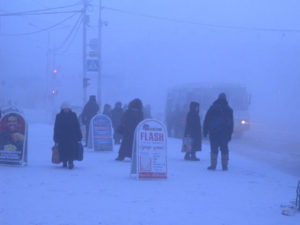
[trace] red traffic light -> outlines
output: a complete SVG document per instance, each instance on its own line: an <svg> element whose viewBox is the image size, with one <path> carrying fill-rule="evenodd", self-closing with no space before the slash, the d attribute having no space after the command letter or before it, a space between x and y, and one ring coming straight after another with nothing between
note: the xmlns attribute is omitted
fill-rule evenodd
<svg viewBox="0 0 300 225"><path fill-rule="evenodd" d="M57 69L54 69L53 72L53 74L56 74L58 72Z"/></svg>

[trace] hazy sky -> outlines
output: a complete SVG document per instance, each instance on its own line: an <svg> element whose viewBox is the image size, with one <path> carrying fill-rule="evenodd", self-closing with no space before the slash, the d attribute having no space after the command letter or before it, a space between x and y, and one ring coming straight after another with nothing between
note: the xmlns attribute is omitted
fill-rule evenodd
<svg viewBox="0 0 300 225"><path fill-rule="evenodd" d="M163 111L167 87L185 83L206 82L236 83L246 85L253 98L253 111L269 111L275 117L284 113L285 117L290 114L297 118L300 101L298 97L300 82L299 70L300 60L300 20L299 16L300 4L297 0L188 0L184 1L174 0L153 0L149 1L131 0L111 0L103 2L103 6L126 11L122 13L106 9L102 10L103 20L108 24L102 28L103 101L112 104L119 99L125 102L135 97L141 97L145 103L151 103L156 111ZM18 77L13 81L19 84L13 87L22 92L23 79L30 79L29 85L33 85L35 90L40 83L44 85L49 75L46 71L46 53L49 46L51 49L60 47L77 20L77 16L51 31L32 35L8 36L3 34L15 34L34 31L48 27L60 21L68 15L16 17L0 17L0 54L1 58L0 79L7 82L6 88L14 75ZM51 60L53 67L59 67L61 76L51 85L57 86L60 91L60 98L72 99L75 104L81 104L82 95L81 90L81 55L82 49L80 29L77 35L69 48L56 52L55 61ZM34 0L0 0L1 13L54 7L72 4L81 1L61 0L42 1ZM93 0L89 9L90 18L89 39L97 36L98 10L98 1ZM228 29L156 19L135 14L141 14L206 24L225 26L243 27L247 29ZM272 28L292 31L274 31L249 29L247 28ZM89 93L93 93L95 87L91 84Z"/></svg>

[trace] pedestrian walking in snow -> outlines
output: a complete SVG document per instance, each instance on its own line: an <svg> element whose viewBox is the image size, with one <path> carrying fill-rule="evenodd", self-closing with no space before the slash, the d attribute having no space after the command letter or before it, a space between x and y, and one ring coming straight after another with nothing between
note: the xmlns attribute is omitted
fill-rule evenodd
<svg viewBox="0 0 300 225"><path fill-rule="evenodd" d="M83 111L81 115L82 117L82 121L83 123L86 127L86 146L88 145L89 127L91 119L96 115L99 110L99 106L96 101L96 96L92 95L91 95L88 102L87 103L84 107Z"/></svg>
<svg viewBox="0 0 300 225"><path fill-rule="evenodd" d="M221 93L218 98L209 109L206 114L204 122L204 137L209 135L211 151L211 165L207 168L210 170L214 170L216 169L218 154L219 147L221 152L222 170L228 170L228 166L229 154L228 144L231 138L233 131L233 111L228 104L225 93Z"/></svg>
<svg viewBox="0 0 300 225"><path fill-rule="evenodd" d="M73 161L77 158L77 154L79 145L78 142L81 142L82 136L78 119L75 113L71 109L69 104L65 102L62 105L60 113L56 115L55 123L54 128L54 139L55 143L58 148L60 159L63 163L63 167L67 167L71 170L74 166Z"/></svg>
<svg viewBox="0 0 300 225"><path fill-rule="evenodd" d="M187 115L185 128L184 135L185 138L190 138L191 142L191 150L190 152L186 152L184 159L186 160L199 161L200 159L196 157L196 153L197 151L201 151L202 143L201 138L202 140L201 129L201 124L199 114L199 103L197 102L191 102L190 105L190 109Z"/></svg>
<svg viewBox="0 0 300 225"><path fill-rule="evenodd" d="M144 117L143 114L143 105L140 99L133 99L129 104L128 110L126 111L122 117L121 122L121 123L118 129L122 136L123 137L119 151L119 154L116 160L120 161L124 160L125 156L131 158L132 154L132 151L134 136L135 129L138 124L142 121Z"/></svg>
<svg viewBox="0 0 300 225"><path fill-rule="evenodd" d="M111 113L112 119L112 124L114 131L114 140L115 144L120 144L121 139L121 135L118 131L118 127L120 126L121 120L122 117L124 112L123 113L122 104L121 102L117 102L115 105L115 106Z"/></svg>

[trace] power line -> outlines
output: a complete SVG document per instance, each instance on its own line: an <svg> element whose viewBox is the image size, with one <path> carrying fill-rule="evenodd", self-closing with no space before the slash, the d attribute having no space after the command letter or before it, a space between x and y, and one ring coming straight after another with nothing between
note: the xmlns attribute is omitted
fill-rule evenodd
<svg viewBox="0 0 300 225"><path fill-rule="evenodd" d="M288 29L272 28L254 27L238 26L230 25L226 25L210 24L197 22L193 21L176 19L177 18L172 18L156 16L148 14L144 14L142 13L124 10L110 7L103 7L103 9L129 15L143 17L158 20L176 23L186 24L195 25L211 28L225 29L238 30L254 31L275 32L292 32L296 33L300 32L300 29Z"/></svg>
<svg viewBox="0 0 300 225"><path fill-rule="evenodd" d="M27 13L22 13L24 14L16 13L12 13L0 14L0 17L18 16L30 16L45 15L62 14L79 13L83 11L81 10L73 10L69 11L59 11L47 12L43 12Z"/></svg>
<svg viewBox="0 0 300 225"><path fill-rule="evenodd" d="M21 11L17 12L9 13L0 14L0 16L17 16L30 15L34 14L35 15L38 13L44 13L48 11L50 11L62 9L68 8L80 5L82 3L77 2L77 3L70 5L63 6L59 7L49 8L33 10L25 11Z"/></svg>
<svg viewBox="0 0 300 225"><path fill-rule="evenodd" d="M74 33L73 37L66 48L64 52L62 52L62 54L67 52L77 36L79 32L79 30L81 26L80 25L83 21L82 19L81 21L78 25Z"/></svg>
<svg viewBox="0 0 300 225"><path fill-rule="evenodd" d="M40 29L40 27L38 27L35 23L28 19L28 17L21 15L19 16L23 18L26 20L28 20L28 24L31 26L36 27L34 28ZM1 11L7 13L9 13L5 10L0 10Z"/></svg>
<svg viewBox="0 0 300 225"><path fill-rule="evenodd" d="M72 15L65 18L61 21L53 25L46 28L41 29L41 30L30 32L19 33L11 34L4 33L0 33L0 35L7 36L19 36L30 35L43 32L50 30L64 23L72 18L76 15L78 14L76 13L72 14Z"/></svg>
<svg viewBox="0 0 300 225"><path fill-rule="evenodd" d="M74 25L71 29L70 31L62 43L59 48L55 49L56 51L64 48L64 47L68 42L69 40L69 45L68 43L67 47L64 52L65 52L70 48L68 47L72 44L74 39L77 35L78 31L80 27L81 21L82 23L83 14L80 14L80 15L76 21Z"/></svg>
<svg viewBox="0 0 300 225"><path fill-rule="evenodd" d="M70 47L73 43L79 32L81 26L79 25L82 23L79 23L75 30L73 35L72 36L72 37L67 45L63 51L59 52L57 53L61 55L62 55L66 54L69 50Z"/></svg>

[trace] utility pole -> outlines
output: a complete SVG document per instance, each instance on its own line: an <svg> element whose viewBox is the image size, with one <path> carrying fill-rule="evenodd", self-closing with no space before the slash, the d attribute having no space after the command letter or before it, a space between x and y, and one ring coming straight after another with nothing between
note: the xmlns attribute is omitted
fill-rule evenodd
<svg viewBox="0 0 300 225"><path fill-rule="evenodd" d="M83 71L83 106L86 102L87 98L87 93L86 76L87 71L86 64L86 47L87 31L86 26L88 21L87 18L87 13L86 15L87 7L87 0L83 0L83 28L82 35L83 35L82 39L83 43L82 56L83 62L82 67Z"/></svg>
<svg viewBox="0 0 300 225"><path fill-rule="evenodd" d="M102 54L101 56L102 48L102 0L99 0L99 13L98 30L98 55L99 65L97 83L97 97L100 109L101 109L102 99L102 72Z"/></svg>

